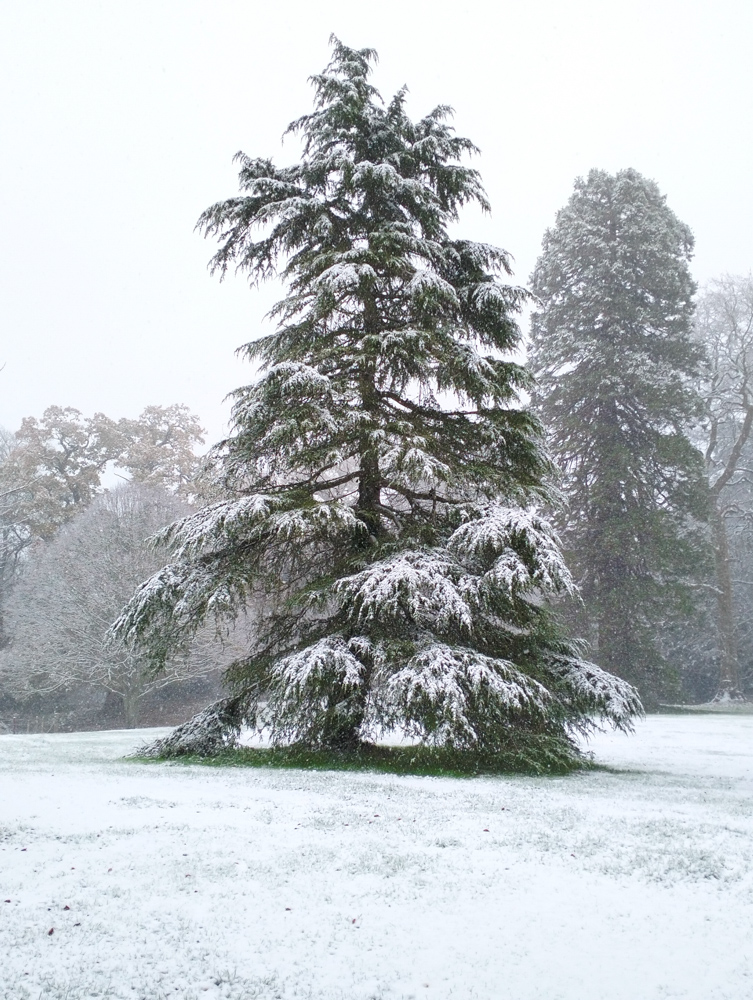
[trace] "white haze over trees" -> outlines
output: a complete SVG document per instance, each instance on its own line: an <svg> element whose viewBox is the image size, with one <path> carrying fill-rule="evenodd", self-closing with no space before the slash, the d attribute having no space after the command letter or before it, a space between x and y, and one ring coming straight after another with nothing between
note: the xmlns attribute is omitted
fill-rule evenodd
<svg viewBox="0 0 753 1000"><path fill-rule="evenodd" d="M54 401L74 406L85 413L136 414L148 403L180 400L201 417L211 442L224 436L229 407L223 401L228 389L251 379L232 349L265 330L262 319L278 290L249 298L240 279L219 287L206 275L206 252L192 224L212 193L223 197L236 191L231 156L240 147L280 155L280 128L308 102L307 77L323 65L330 31L356 46L371 44L381 53L374 79L390 94L410 77L409 114L420 119L439 99L455 105L459 132L471 135L482 151L479 163L495 212L489 217L468 209L475 238L513 250L516 273L523 278L533 269L542 233L569 194L573 179L595 166L613 172L629 165L656 180L697 237L694 276L702 282L725 271L746 272L753 259L753 197L749 119L753 82L748 66L753 6L737 0L634 0L631 4L578 0L540 0L502 5L491 0L466 0L461 17L423 3L382 0L378 8L345 0L255 5L234 0L131 0L126 4L100 4L87 0L12 2L5 4L0 46L0 101L4 154L0 162L0 193L4 207L2 386L0 423L12 429ZM298 154L289 136L283 154L293 160Z"/></svg>
<svg viewBox="0 0 753 1000"><path fill-rule="evenodd" d="M14 484L4 477L0 493L0 646L3 638L2 613L2 603L16 579L23 553L28 544L28 532L25 524L18 516L19 499L28 488L27 484L19 483ZM0 426L0 471L4 467L15 445L15 436Z"/></svg>
<svg viewBox="0 0 753 1000"><path fill-rule="evenodd" d="M72 407L49 406L40 418L26 417L14 435L3 430L0 445L0 605L15 580L26 549L36 541L50 541L63 525L85 509L102 490L102 475L114 466L116 477L162 488L189 499L200 487L197 479L202 462L195 452L205 439L197 417L182 405L147 407L138 418L115 421L101 413L88 418Z"/></svg>
<svg viewBox="0 0 753 1000"><path fill-rule="evenodd" d="M273 742L351 749L396 726L425 742L495 754L516 738L561 761L578 755L569 733L590 729L595 715L624 728L642 708L633 687L582 659L546 608L545 597L573 587L554 533L538 508L548 497L542 480L548 471L537 422L520 401L530 377L511 357L521 346L516 316L528 295L508 283L509 257L504 250L449 235L464 204L489 207L477 172L459 162L476 148L447 125L449 109L441 106L416 123L406 115L404 89L384 104L369 79L375 52L349 49L334 38L332 62L314 81L316 109L288 128L302 140L303 160L286 168L239 153L241 195L208 208L199 226L221 243L212 263L221 276L235 266L254 283L280 272L289 294L274 309L278 330L242 349L264 372L257 382L234 392L233 433L213 454L228 498L177 522L162 535L174 558L139 589L111 632L160 664L206 621L231 622L253 601L259 613L253 645L227 672L232 696L158 746L160 753L212 750L244 725L269 730Z"/></svg>
<svg viewBox="0 0 753 1000"><path fill-rule="evenodd" d="M189 512L185 503L162 488L125 484L98 497L63 527L50 542L38 544L5 606L5 623L11 641L0 655L0 686L20 702L81 684L109 691L122 700L126 726L137 725L140 702L147 694L181 680L204 676L217 667L218 650L205 633L191 648L172 658L158 676L149 673L144 656L119 644L105 642L106 631L137 584L161 565L165 554L147 539L170 521Z"/></svg>
<svg viewBox="0 0 753 1000"><path fill-rule="evenodd" d="M184 405L148 406L138 418L114 420L100 413L88 418L71 407L48 406L41 418L25 418L16 434L3 433L0 442L0 647L5 647L0 683L0 702L6 715L56 716L60 695L67 706L64 717L86 719L87 698L81 685L114 693L122 702L127 725L133 725L143 696L176 680L203 675L217 663L218 650L202 636L206 654L200 667L197 657L170 670L165 681L147 678L137 658L123 650L106 652L103 645L106 630L137 581L161 561L145 538L175 517L192 509L186 503L210 487L198 477L204 461L195 451L204 441L198 420ZM103 473L115 483L130 479L131 491L103 492Z"/></svg>

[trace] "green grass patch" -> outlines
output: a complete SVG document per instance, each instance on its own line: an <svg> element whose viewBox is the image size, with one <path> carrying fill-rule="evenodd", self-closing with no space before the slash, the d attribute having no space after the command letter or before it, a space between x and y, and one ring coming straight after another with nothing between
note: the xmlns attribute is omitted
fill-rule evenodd
<svg viewBox="0 0 753 1000"><path fill-rule="evenodd" d="M589 756L582 753L567 739L549 736L529 736L517 740L492 752L465 751L444 747L361 744L358 748L343 750L314 748L298 744L289 746L263 748L241 747L226 750L211 756L186 755L161 758L136 756L129 759L145 762L169 761L175 763L221 767L259 767L325 771L366 771L400 774L463 777L491 774L559 775L594 766Z"/></svg>

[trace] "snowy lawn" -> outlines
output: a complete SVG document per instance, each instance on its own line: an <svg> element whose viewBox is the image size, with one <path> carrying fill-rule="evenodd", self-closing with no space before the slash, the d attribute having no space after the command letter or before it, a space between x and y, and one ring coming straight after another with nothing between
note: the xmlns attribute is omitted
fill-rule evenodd
<svg viewBox="0 0 753 1000"><path fill-rule="evenodd" d="M651 716L633 737L602 735L593 743L598 759L614 769L562 777L457 779L133 763L119 758L154 731L0 737L0 892L0 962L0 996L5 1000L117 998L195 998L349 1000L420 998L499 1000L643 1000L674 998L747 1000L753 993L753 716Z"/></svg>

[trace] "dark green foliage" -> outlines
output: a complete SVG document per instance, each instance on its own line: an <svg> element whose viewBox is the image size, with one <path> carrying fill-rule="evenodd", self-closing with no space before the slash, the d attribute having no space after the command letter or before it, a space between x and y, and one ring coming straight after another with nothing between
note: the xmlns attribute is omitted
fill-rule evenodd
<svg viewBox="0 0 753 1000"><path fill-rule="evenodd" d="M521 341L515 315L527 293L508 284L508 254L449 234L463 204L488 205L477 172L458 161L475 148L447 124L449 109L441 106L417 123L407 117L404 90L385 106L369 81L373 52L350 50L334 39L332 62L315 80L315 111L290 126L303 140L303 160L287 169L239 154L241 195L212 206L198 225L221 243L212 265L221 274L234 265L255 282L280 272L289 292L273 311L278 328L242 349L263 367L259 380L235 393L233 433L214 453L228 498L174 525L164 536L174 550L174 561L138 591L113 630L146 648L157 665L208 617L222 624L250 608L255 622L253 647L227 671L235 708L211 709L176 738L218 747L237 722L270 730L273 741L352 750L386 729L401 727L430 743L490 753L518 726L522 739L564 735L568 727L588 729L595 714L625 728L640 707L635 691L579 658L546 609L542 594L567 590L571 580L550 527L535 508L549 464L541 448L539 424L518 397L530 383L526 370L509 358Z"/></svg>
<svg viewBox="0 0 753 1000"><path fill-rule="evenodd" d="M694 285L688 268L694 242L690 231L669 209L656 184L630 169L611 175L599 170L576 182L574 194L544 238L543 249L533 276L533 289L541 304L533 319L531 365L538 380L535 407L548 429L550 446L562 471L569 507L563 524L565 547L585 601L592 638L603 666L638 685L643 697L652 703L666 691L669 680L656 638L666 626L693 612L692 592L686 584L703 569L705 547L697 529L706 514L702 456L688 438L688 428L701 414L696 390L703 354L691 337Z"/></svg>

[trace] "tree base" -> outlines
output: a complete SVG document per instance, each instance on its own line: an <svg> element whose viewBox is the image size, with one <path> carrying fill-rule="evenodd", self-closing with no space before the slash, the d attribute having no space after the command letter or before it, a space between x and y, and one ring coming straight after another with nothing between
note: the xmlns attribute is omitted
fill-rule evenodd
<svg viewBox="0 0 753 1000"><path fill-rule="evenodd" d="M709 704L717 704L721 705L732 704L745 704L747 700L742 692L738 689L726 689L718 691Z"/></svg>
<svg viewBox="0 0 753 1000"><path fill-rule="evenodd" d="M236 746L243 721L243 707L239 699L225 699L216 702L173 730L168 736L141 747L130 756L141 758L165 759L191 757L209 757Z"/></svg>
<svg viewBox="0 0 753 1000"><path fill-rule="evenodd" d="M217 766L292 768L308 770L359 771L365 770L402 774L460 776L464 777L485 774L563 774L594 766L591 756L583 753L568 737L517 733L504 746L484 751L420 745L398 747L363 743L348 749L315 747L299 744L270 748L228 747L209 753L176 752L139 754L133 756L153 760L178 759L185 763L199 763Z"/></svg>

